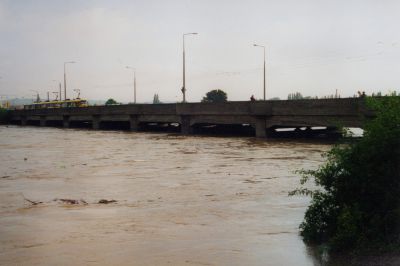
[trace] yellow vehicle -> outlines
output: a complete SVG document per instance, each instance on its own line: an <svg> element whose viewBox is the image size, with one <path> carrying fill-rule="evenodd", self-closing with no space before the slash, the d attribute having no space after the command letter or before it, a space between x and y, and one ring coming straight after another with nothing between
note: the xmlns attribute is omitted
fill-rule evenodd
<svg viewBox="0 0 400 266"><path fill-rule="evenodd" d="M11 107L9 106L11 106L9 101L7 101L1 102L0 100L0 108L2 108L7 109Z"/></svg>
<svg viewBox="0 0 400 266"><path fill-rule="evenodd" d="M39 109L58 108L80 107L87 107L88 105L87 101L83 99L77 98L72 100L56 101L58 100L52 101L48 101L36 102L32 104L28 105L24 105L24 109L27 110Z"/></svg>

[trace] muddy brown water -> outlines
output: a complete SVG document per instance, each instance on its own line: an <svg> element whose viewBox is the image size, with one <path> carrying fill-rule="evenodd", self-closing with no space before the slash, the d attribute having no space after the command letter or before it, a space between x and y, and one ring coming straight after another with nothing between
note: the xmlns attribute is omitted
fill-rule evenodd
<svg viewBox="0 0 400 266"><path fill-rule="evenodd" d="M299 178L293 171L303 168L314 169L323 162L322 153L330 148L329 144L294 141L267 141L254 138L186 136L163 134L8 126L0 126L0 265L317 265L317 261L298 235L298 228L309 201L306 197L287 197L288 192L298 186ZM75 199L79 204L70 204L59 199ZM101 199L118 201L107 204L98 204Z"/></svg>

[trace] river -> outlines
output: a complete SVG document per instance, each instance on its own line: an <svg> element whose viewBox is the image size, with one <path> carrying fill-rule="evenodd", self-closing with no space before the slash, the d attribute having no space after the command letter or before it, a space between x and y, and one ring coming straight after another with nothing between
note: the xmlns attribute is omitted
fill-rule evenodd
<svg viewBox="0 0 400 266"><path fill-rule="evenodd" d="M292 172L300 168L314 169L324 161L320 154L330 148L330 144L291 140L265 140L243 137L228 137L183 136L163 133L147 133L8 126L0 126L0 265L318 265L317 261L298 235L298 229L309 201L307 197L288 197L288 192L299 186L299 177ZM107 204L98 204L101 199L117 201ZM61 199L77 200L75 205Z"/></svg>

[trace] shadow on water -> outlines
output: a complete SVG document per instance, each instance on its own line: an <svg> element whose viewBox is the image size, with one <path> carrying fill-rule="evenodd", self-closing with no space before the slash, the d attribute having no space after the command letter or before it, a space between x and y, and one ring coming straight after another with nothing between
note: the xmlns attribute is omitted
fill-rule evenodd
<svg viewBox="0 0 400 266"><path fill-rule="evenodd" d="M101 121L99 127L103 130L130 130L130 123L127 121Z"/></svg>
<svg viewBox="0 0 400 266"><path fill-rule="evenodd" d="M282 141L299 140L304 141L311 140L312 143L318 142L331 144L342 138L342 134L335 129L331 128L304 128L275 128L267 129L267 139L270 141ZM202 136L227 137L252 137L256 136L254 127L249 124L196 124L190 127L190 134ZM168 133L181 134L181 125L177 123L161 123L141 122L134 131L145 132ZM115 130L128 131L132 130L129 121L101 121L98 125L98 129L103 130ZM93 121L69 121L69 128L93 129ZM63 128L63 125L62 121L56 121L48 120L46 122L46 126L51 127ZM40 126L40 121L34 120L27 123L28 126Z"/></svg>
<svg viewBox="0 0 400 266"><path fill-rule="evenodd" d="M326 266L341 266L345 265L358 266L379 266L383 265L390 266L395 266L400 265L400 257L398 253L373 254L363 255L359 255L343 253L335 254L329 254L328 250L326 246L307 246L306 251L309 257L313 260L313 265Z"/></svg>
<svg viewBox="0 0 400 266"><path fill-rule="evenodd" d="M196 134L200 135L221 136L237 136L250 137L255 135L255 131L254 128L249 125L226 124L215 125L213 124L197 124L193 126L193 133Z"/></svg>

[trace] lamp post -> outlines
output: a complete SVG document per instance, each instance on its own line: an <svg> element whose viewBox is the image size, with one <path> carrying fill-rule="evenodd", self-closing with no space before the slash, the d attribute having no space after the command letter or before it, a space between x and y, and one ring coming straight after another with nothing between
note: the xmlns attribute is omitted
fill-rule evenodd
<svg viewBox="0 0 400 266"><path fill-rule="evenodd" d="M71 61L67 62L64 62L64 100L68 99L67 98L67 94L66 93L67 89L66 74L66 64L72 64L77 62ZM61 95L60 98L61 100Z"/></svg>
<svg viewBox="0 0 400 266"><path fill-rule="evenodd" d="M40 102L40 98L39 93L37 90L31 90L31 91L35 92L36 96L35 94L36 98L36 101L34 100L33 102Z"/></svg>
<svg viewBox="0 0 400 266"><path fill-rule="evenodd" d="M55 99L61 101L62 100L61 97L61 83L59 83L59 92L56 94L56 92L53 92L56 96L57 94L57 99ZM54 82L59 82L56 80L51 80Z"/></svg>
<svg viewBox="0 0 400 266"><path fill-rule="evenodd" d="M58 101L58 93L60 92L54 91L56 92L52 92L55 96L55 100L53 101Z"/></svg>
<svg viewBox="0 0 400 266"><path fill-rule="evenodd" d="M186 33L184 34L183 35L183 85L181 90L183 94L183 102L186 102L186 95L185 78L185 36L188 35L196 35L199 33Z"/></svg>
<svg viewBox="0 0 400 266"><path fill-rule="evenodd" d="M136 69L129 66L126 66L127 69L129 69L133 70L133 82L134 84L133 83L134 87L134 104L136 104Z"/></svg>
<svg viewBox="0 0 400 266"><path fill-rule="evenodd" d="M62 101L62 86L60 81L59 84L59 101Z"/></svg>
<svg viewBox="0 0 400 266"><path fill-rule="evenodd" d="M264 66L263 84L263 98L265 102L266 99L266 77L265 79L266 73L266 62L265 55L266 57L265 52L265 46L254 44L253 45L253 46L258 47L259 47L263 48L264 54L264 63L263 68Z"/></svg>

